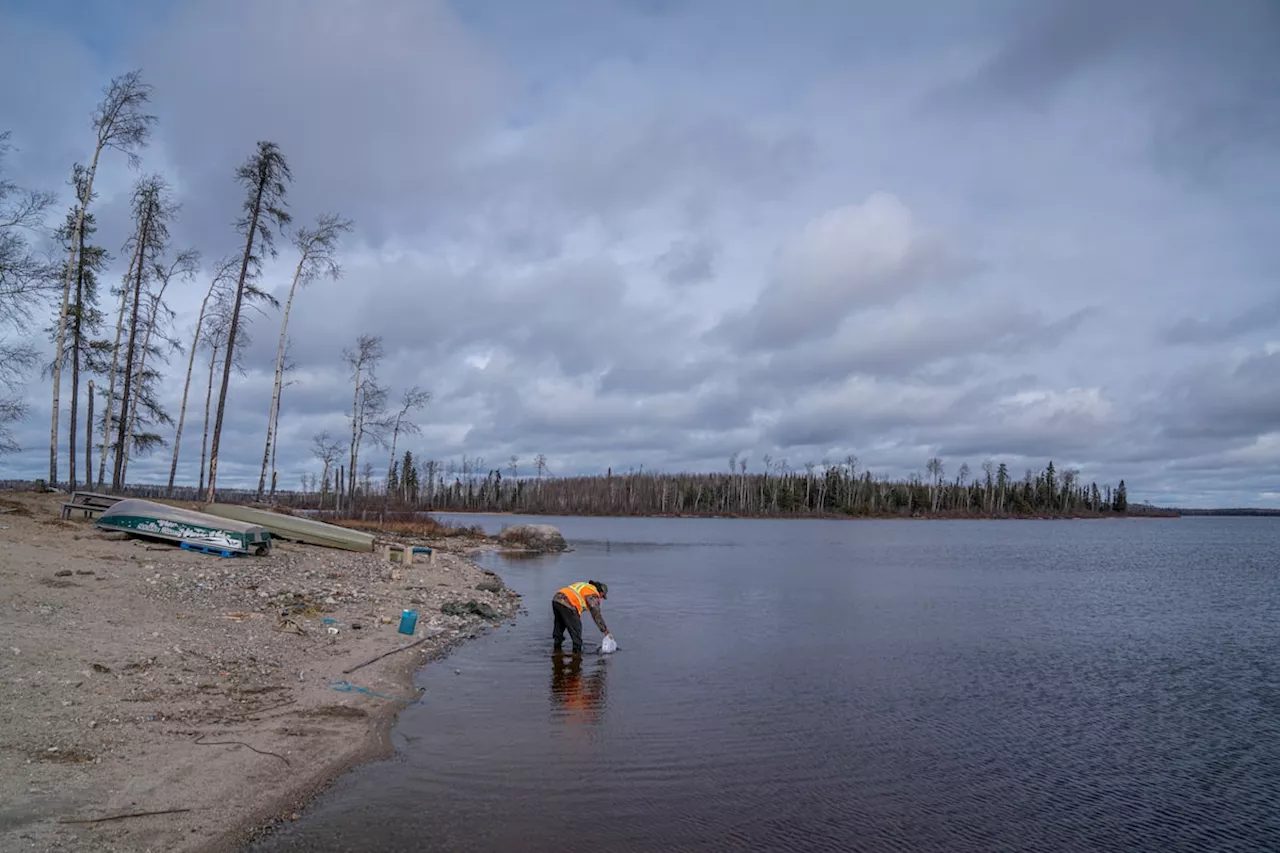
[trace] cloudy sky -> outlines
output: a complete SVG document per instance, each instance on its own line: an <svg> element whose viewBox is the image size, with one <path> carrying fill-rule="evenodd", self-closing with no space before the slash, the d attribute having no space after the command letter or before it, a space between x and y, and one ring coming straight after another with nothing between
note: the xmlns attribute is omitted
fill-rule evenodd
<svg viewBox="0 0 1280 853"><path fill-rule="evenodd" d="M961 4L922 0L271 0L0 0L0 129L12 129L8 175L26 186L64 190L69 164L91 154L90 111L109 77L137 67L153 85L158 126L142 167L169 176L183 205L172 242L201 250L207 265L234 249L241 193L232 174L261 138L279 143L295 174L287 196L297 225L334 210L356 222L341 248L344 276L301 293L289 325L297 383L286 390L279 464L283 488L312 470L311 435L346 430L351 383L340 352L362 333L382 334L388 354L379 374L395 396L415 383L435 394L409 449L441 460L480 455L491 465L544 453L554 474L644 468L722 470L736 451L757 471L766 453L795 467L854 454L877 474L920 472L935 453L949 470L1004 459L1016 473L1050 459L1104 481L1126 478L1132 499L1187 505L1280 505L1280 6L1272 0L975 0ZM254 318L247 376L233 381L219 484L257 482L280 315ZM99 235L121 270L132 172L121 155L107 154L100 173ZM0 460L0 477L47 473L49 383L32 376L22 453ZM172 298L181 337L187 338L208 271ZM130 464L130 480L163 481L170 457L165 451ZM295 261L284 241L262 284L281 295ZM193 406L181 474L195 480L202 410ZM175 414L186 358L174 356L167 396Z"/></svg>

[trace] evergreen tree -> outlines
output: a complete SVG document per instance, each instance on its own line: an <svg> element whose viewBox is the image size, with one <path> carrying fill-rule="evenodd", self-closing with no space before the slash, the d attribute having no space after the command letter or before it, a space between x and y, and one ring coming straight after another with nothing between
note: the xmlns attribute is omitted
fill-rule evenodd
<svg viewBox="0 0 1280 853"><path fill-rule="evenodd" d="M1115 489L1112 507L1113 511L1118 512L1127 512L1127 491L1125 482L1122 478Z"/></svg>
<svg viewBox="0 0 1280 853"><path fill-rule="evenodd" d="M104 248L88 244L97 229L94 214L84 212L82 220L78 204L71 209L63 226L56 234L66 253L74 253L76 261L71 291L65 316L59 311L48 331L51 341L56 345L61 330L64 350L49 368L51 374L58 362L71 367L70 420L68 434L69 460L69 486L74 489L78 481L76 448L79 419L80 378L82 373L104 373L109 363L110 342L94 340L92 336L101 332L105 316L98 306L98 276L111 258ZM78 194L83 196L86 187L83 168L77 167L73 180ZM85 486L91 486L92 472L85 470ZM92 423L86 423L86 430L92 433Z"/></svg>

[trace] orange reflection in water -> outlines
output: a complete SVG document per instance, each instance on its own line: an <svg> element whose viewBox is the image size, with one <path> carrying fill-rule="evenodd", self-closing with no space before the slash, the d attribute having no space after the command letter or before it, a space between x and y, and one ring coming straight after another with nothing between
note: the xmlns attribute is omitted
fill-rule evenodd
<svg viewBox="0 0 1280 853"><path fill-rule="evenodd" d="M591 665L584 667L584 656L580 654L564 653L554 653L552 657L551 699L553 711L557 711L568 725L595 725L600 721L605 705L605 676L607 665L605 660L596 658Z"/></svg>

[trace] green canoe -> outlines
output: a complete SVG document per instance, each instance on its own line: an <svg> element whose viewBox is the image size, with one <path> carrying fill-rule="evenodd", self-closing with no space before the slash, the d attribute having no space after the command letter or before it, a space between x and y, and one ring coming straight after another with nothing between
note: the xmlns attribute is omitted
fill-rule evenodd
<svg viewBox="0 0 1280 853"><path fill-rule="evenodd" d="M321 546L361 552L372 552L374 548L374 535L304 517L282 514L242 505L213 503L204 505L203 511L211 515L257 525L269 531L273 537Z"/></svg>
<svg viewBox="0 0 1280 853"><path fill-rule="evenodd" d="M168 540L208 549L239 553L265 554L270 550L271 533L261 526L243 521L227 519L183 508L135 498L121 499L102 512L95 525L100 528Z"/></svg>

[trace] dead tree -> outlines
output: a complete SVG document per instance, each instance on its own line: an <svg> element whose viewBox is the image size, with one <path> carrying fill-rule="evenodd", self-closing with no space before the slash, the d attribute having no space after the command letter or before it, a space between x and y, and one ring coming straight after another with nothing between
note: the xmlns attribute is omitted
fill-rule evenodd
<svg viewBox="0 0 1280 853"><path fill-rule="evenodd" d="M279 420L281 408L279 404L282 399L283 389L298 383L297 379L280 382L271 428L273 439L270 445L270 469L272 473L272 481L270 489L270 498L274 503L276 495L278 472L276 466L277 449L279 444ZM289 355L289 341L286 345L285 359L282 365L281 379L296 368L296 364Z"/></svg>
<svg viewBox="0 0 1280 853"><path fill-rule="evenodd" d="M348 499L353 503L356 492L359 453L364 437L371 432L376 433L386 394L385 389L378 385L376 378L376 368L384 355L381 336L361 335L354 350L343 350L343 356L351 367L354 386L352 412L350 417L352 429L348 473Z"/></svg>
<svg viewBox="0 0 1280 853"><path fill-rule="evenodd" d="M300 285L304 287L317 278L326 275L335 279L340 277L341 269L334 256L340 235L351 229L352 223L334 214L326 214L318 217L315 229L301 228L295 233L293 242L300 255L283 312L268 427L261 474L257 490L257 498L261 501L265 488L268 465L273 457L281 394L288 323L295 294Z"/></svg>
<svg viewBox="0 0 1280 853"><path fill-rule="evenodd" d="M273 227L284 228L292 219L285 209L286 183L293 179L286 161L276 144L268 141L260 141L256 152L237 169L236 179L248 192L243 206L244 214L237 223L238 230L245 236L245 247L231 311L223 371L209 457L209 478L207 502L214 502L221 433L225 414L226 401L245 291L251 272L255 279L260 271L262 255L276 256ZM255 253L255 243L260 250Z"/></svg>
<svg viewBox="0 0 1280 853"><path fill-rule="evenodd" d="M4 177L0 169L0 393L0 456L19 450L9 426L26 418L27 406L19 388L22 378L39 360L37 350L24 340L12 344L3 333L9 329L25 331L31 319L31 306L43 300L49 289L49 267L33 250L32 243L43 227L46 209L54 202L53 194L22 189ZM10 147L8 131L0 133L0 167Z"/></svg>
<svg viewBox="0 0 1280 853"><path fill-rule="evenodd" d="M92 123L95 133L95 145L90 164L84 174L84 190L80 192L76 225L73 233L64 275L53 371L49 483L57 484L58 434L60 415L60 387L69 298L76 267L76 258L84 216L93 197L93 186L102 151L111 148L125 153L132 168L139 164L138 151L146 146L156 118L144 112L153 87L142 82L140 72L135 70L111 80L93 114Z"/></svg>
<svg viewBox="0 0 1280 853"><path fill-rule="evenodd" d="M324 499L331 486L331 476L333 472L333 466L341 451L341 443L333 439L329 432L326 430L313 436L312 453L323 465L320 496L320 509L324 508Z"/></svg>
<svg viewBox="0 0 1280 853"><path fill-rule="evenodd" d="M151 176L140 181L135 191L133 201L135 219L137 226L135 237L137 253L131 299L131 316L120 397L121 403L118 426L112 486L117 490L123 487L124 460L127 450L129 411L134 389L132 382L138 350L138 325L143 283L149 276L148 260L158 258L165 250L168 239L168 223L177 210L167 198L167 183L158 176Z"/></svg>
<svg viewBox="0 0 1280 853"><path fill-rule="evenodd" d="M169 265L158 263L153 264L153 279L159 286L155 291L149 294L147 315L145 319L145 329L138 370L145 374L147 357L152 351L152 339L158 334L165 335L161 327L162 319L167 316L171 319L173 315L163 300L169 285L175 278L193 279L199 267L199 252L193 249L182 251ZM121 475L122 485L127 475L127 468L131 454L130 450L132 442L124 447L124 461ZM127 435L133 436L139 406L134 406L130 413ZM178 342L170 340L171 346L176 346Z"/></svg>
<svg viewBox="0 0 1280 853"><path fill-rule="evenodd" d="M174 440L173 452L167 488L170 495L174 488L190 387L196 356L202 342L201 337L205 324L208 308L217 288L227 288L236 262L234 258L224 258L217 266L200 307L190 347L188 364Z"/></svg>
<svg viewBox="0 0 1280 853"><path fill-rule="evenodd" d="M129 283L132 279L135 265L137 264L139 247L136 239L131 239L133 246L131 259L118 292L120 297L114 341L111 348L111 359L107 386L104 392L106 399L106 405L103 415L102 439L99 448L99 463L96 487L100 489L104 486L107 451L110 446L110 431L113 420L119 364L120 348L123 335L126 314L129 306L131 289Z"/></svg>
<svg viewBox="0 0 1280 853"><path fill-rule="evenodd" d="M405 392L401 400L401 405L393 420L392 433L387 479L387 488L383 503L384 513L390 497L392 481L392 472L395 465L398 440L401 433L408 435L416 435L420 433L420 428L410 417L410 413L422 409L432 400L430 392L415 386Z"/></svg>

